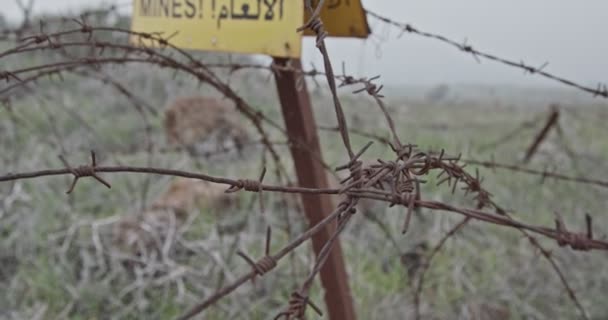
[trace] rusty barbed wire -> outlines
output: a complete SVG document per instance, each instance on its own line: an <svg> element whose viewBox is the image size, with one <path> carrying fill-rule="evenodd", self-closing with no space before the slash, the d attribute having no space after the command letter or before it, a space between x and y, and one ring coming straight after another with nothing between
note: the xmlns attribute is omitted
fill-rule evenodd
<svg viewBox="0 0 608 320"><path fill-rule="evenodd" d="M214 294L179 317L178 320L184 320L189 319L200 313L220 299L235 290L242 285L258 276L258 272L255 269L240 277L231 284L222 288ZM309 229L293 240L274 255L270 256L272 260L277 262L314 235L322 230L327 225L335 220L344 211L345 207L338 207L335 211L330 214L323 220Z"/></svg>
<svg viewBox="0 0 608 320"><path fill-rule="evenodd" d="M525 174L541 176L541 182L544 182L548 178L570 182L593 185L605 188L608 188L608 180L597 179L581 176L574 176L560 173L555 170L539 170L530 168L520 165L510 164L497 162L493 159L486 161L471 159L464 159L464 158L459 161L467 164L485 167L492 169L502 169L521 173ZM356 129L349 129L350 132L361 137L369 138L373 140L386 145L390 145L390 141L385 137ZM319 126L319 130L332 131L336 131L338 128L326 126Z"/></svg>
<svg viewBox="0 0 608 320"><path fill-rule="evenodd" d="M540 251L543 256L550 264L567 292L569 297L575 305L579 313L583 319L589 319L588 315L558 264L548 250L543 247L534 237L529 234L527 230L519 229L520 232L530 241L531 245ZM470 221L471 216L467 216L464 220L451 229L432 251L418 279L418 283L415 289L414 299L415 311L415 318L419 320L421 316L420 309L420 298L424 282L424 276L429 266L430 261L441 248L446 241L465 225ZM561 236L557 234L557 243L561 246L566 245L563 239L569 239L568 243L574 250L587 250L586 241L593 238L592 233L592 225L590 216L586 217L587 226L587 234L578 233ZM356 134L392 146L386 138L376 135L354 130L350 131ZM585 178L573 178L561 175L552 174L553 178L584 183L598 183ZM407 230L412 211L413 197L408 200L408 212L403 230ZM560 232L565 229L561 220L556 220L556 229ZM553 112L550 116L549 123L555 122L557 118L555 108L552 108ZM319 127L321 129L333 131L338 128ZM477 162L463 160L464 163L481 164ZM512 219L504 210L501 213ZM530 169L522 172L533 173ZM509 170L515 167L510 165ZM606 186L600 182L599 185ZM544 181L545 175L542 176Z"/></svg>
<svg viewBox="0 0 608 320"><path fill-rule="evenodd" d="M273 147L265 130L262 126L263 121L286 135L285 129L262 113L257 111L236 94L229 86L221 81L213 72L187 52L172 45L168 40L171 36L165 38L158 34L143 33L112 27L93 27L82 21L76 20L80 28L45 34L41 27L41 32L22 40L22 44L14 48L0 53L0 59L11 55L34 51L47 50L56 50L74 46L81 46L100 49L100 54L109 49L124 51L124 56L108 58L88 57L47 64L11 71L0 70L0 79L8 82L12 79L19 81L14 86L0 90L0 97L8 91L44 76L53 75L59 75L64 71L71 71L80 66L98 66L104 64L147 63L155 64L162 68L168 67L191 74L201 82L207 83L233 101L240 112L250 120L262 138L274 161L282 172L286 172L277 151ZM179 53L188 60L188 64L180 62L168 55L163 54L144 45L138 46L127 45L110 42L97 41L91 36L97 31L108 31L126 35L133 35L138 37L139 41L148 40L158 42L162 48L168 47ZM63 43L57 39L72 34L88 34L88 40ZM35 75L23 80L18 77L20 73L37 72ZM133 53L146 55L148 58L129 58L128 56Z"/></svg>
<svg viewBox="0 0 608 320"><path fill-rule="evenodd" d="M440 34L420 30L409 23L400 22L374 12L366 9L367 15L396 28L401 31L400 36L405 33L412 34L436 40L449 45L467 54L471 54L476 61L480 63L480 58L482 58L503 64L510 67L521 69L526 73L540 76L558 82L562 84L591 94L598 97L608 98L608 84L600 82L594 87L584 85L560 76L555 75L544 70L548 65L548 61L537 67L527 63L504 58L488 53L476 49L466 41L462 42L456 41Z"/></svg>
<svg viewBox="0 0 608 320"><path fill-rule="evenodd" d="M53 18L47 18L43 20L39 20L37 25L31 21L31 13L34 2L30 0L27 6L20 6L21 11L24 13L24 19L20 26L13 28L0 29L0 41L10 41L12 40L19 41L23 39L25 35L37 32L37 28L41 28L46 24L54 24L56 23L65 24L77 18L85 18L97 16L101 16L113 14L117 14L120 5L111 5L106 8L102 8L93 10L86 10L79 12L79 14L72 17L65 17L65 16Z"/></svg>
<svg viewBox="0 0 608 320"><path fill-rule="evenodd" d="M501 214L490 213L474 209L461 208L435 201L422 200L415 200L415 205L424 208L453 212L467 216L473 219L511 228L527 230L559 241L570 246L579 247L576 242L582 239L578 236L566 237L574 234L564 229L533 226L513 220ZM243 180L219 177L187 171L161 168L130 166L102 166L89 164L81 166L83 174L79 177L92 176L99 173L132 173L164 175L202 180L226 185L230 188L243 188ZM394 203L408 207L410 198L395 198L395 193L378 189L350 187L346 188L313 188L260 184L264 191L269 192L299 193L312 194L344 194L357 197L383 201L387 203ZM405 167L399 170L406 170L423 174L429 174L424 169L433 167L458 177L463 183L468 181L467 177L454 168L455 162L446 157L442 159L449 164L437 165L433 159L440 159L427 154L424 158L417 158L404 163ZM5 182L51 176L75 175L72 168L65 168L61 169L52 169L18 173L11 173L0 176L0 182ZM395 170L395 164L386 162L377 164L370 168L371 174L366 174L363 180L367 186L372 186L382 177ZM594 238L584 238L585 245L587 249L602 250L608 250L608 243ZM257 186L244 191L258 192ZM470 190L475 187L468 186L464 189ZM467 182L475 185L480 181ZM480 201L484 197L475 197ZM418 171L414 169L423 169Z"/></svg>
<svg viewBox="0 0 608 320"><path fill-rule="evenodd" d="M74 178L69 188L65 193L69 194L73 191L79 179L85 177L92 177L99 182L108 188L111 188L110 184L98 175L96 171L97 167L96 160L96 156L94 151L91 151L91 164L79 166L75 168L71 167L68 161L61 154L59 157L62 162L65 166L68 171L74 176Z"/></svg>
<svg viewBox="0 0 608 320"><path fill-rule="evenodd" d="M561 282L583 319L589 319L588 315L561 269L553 258L541 244L523 228L518 230L531 241L529 242L542 253L544 258L548 260L553 269L557 274ZM456 231L465 225L470 221L471 216L467 216L464 220L453 228L438 244L432 252L426 265L419 278L418 284L416 288L414 301L415 307L415 315L416 319L420 319L420 297L424 281L424 275L428 269L428 264L432 258L441 248L447 239L454 235ZM566 245L563 239L568 239L571 247L576 250L588 250L586 240L592 239L592 227L591 218L587 215L587 234L570 234L563 236L558 236L557 241L560 246ZM367 92L374 97L382 110L387 119L392 134L396 137L395 130L391 119L376 92L372 89ZM555 106L552 106L552 113L549 118L548 123L535 141L540 141L546 134L546 132L557 119L559 112ZM355 131L356 134L367 137L388 145L399 154L399 150L385 138L375 135L366 133L359 131ZM408 210L404 224L403 233L407 231L414 206L414 196L410 194L407 205ZM565 229L557 219L556 226L558 233ZM497 208L499 213L511 218L503 209ZM479 181L479 174L476 170L476 181ZM331 130L337 130L340 128L324 128ZM480 201L479 207L483 206L482 202ZM528 151L528 158L532 152ZM395 143L400 143L397 139ZM400 199L405 199L402 195Z"/></svg>
<svg viewBox="0 0 608 320"><path fill-rule="evenodd" d="M351 146L348 134L347 124L341 104L337 94L337 88L331 62L324 40L327 35L322 21L319 16L324 0L320 0L317 7L313 8L310 0L305 0L305 8L311 13L309 20L295 31L301 32L307 29L312 30L316 35L316 46L322 55L325 69L326 76L332 96L334 108L336 114L338 125L343 142L351 161L355 156Z"/></svg>
<svg viewBox="0 0 608 320"><path fill-rule="evenodd" d="M324 59L325 72L293 70L307 76L325 75L332 95L338 126L334 130L339 132L350 160L335 171L348 170L349 176L342 180L339 188L310 188L264 184L265 167L258 180L218 177L195 172L150 167L120 166L99 166L96 162L95 153L91 152L91 163L74 168L61 156L65 168L0 175L0 182L4 182L52 176L73 175L73 180L67 193L73 192L79 178L92 177L109 189L110 185L98 173L135 173L163 175L202 180L227 186L226 193L242 191L255 193L270 192L301 194L327 194L342 195L346 197L329 216L291 241L274 255L270 254L271 229L267 228L265 255L256 262L243 252L238 253L251 266L251 270L200 303L179 318L186 319L198 314L249 281L266 274L276 267L280 260L329 224L336 222L338 226L324 246L300 288L292 293L285 311L275 318L303 317L308 305L321 314L321 310L309 300L308 294L313 281L325 262L332 247L356 212L355 206L360 199L378 200L392 206L400 206L405 209L404 234L408 229L413 211L425 207L429 213L439 211L466 217L440 241L429 258L433 257L453 234L470 221L478 221L517 230L523 233L549 260L565 286L570 298L585 317L585 311L549 252L541 246L529 233L536 234L554 240L558 246L580 251L608 250L608 242L594 238L591 216L586 217L586 232L569 232L559 216L554 228L532 225L517 221L491 199L492 194L483 188L479 170L473 175L464 170L466 163L481 164L446 155L443 149L440 153L419 151L415 145L401 143L393 120L382 100L381 87L375 84L376 77L358 79L347 75L343 66L342 75L335 75L324 42L326 33L318 14L324 1L320 0L314 9L308 0L307 7L312 17L299 31L309 27L317 34L317 46ZM64 72L78 72L79 67L95 67L106 64L145 63L188 73L200 81L208 83L234 101L240 111L246 115L262 136L261 140L277 163L277 176L281 176L279 156L262 126L262 121L283 132L283 128L250 106L209 69L215 67L230 67L231 72L246 68L276 70L279 66L238 65L222 64L211 65L200 62L184 51L171 45L170 38L155 34L138 33L116 28L92 27L83 20L78 22L81 28L49 34L43 32L21 39L21 44L0 54L0 58L35 51L83 46L106 52L110 50L122 51L125 56L106 58L101 57L69 58L64 61L13 70L0 70L0 80L16 83L0 91L0 96L44 76L60 75ZM341 87L360 83L363 87L352 93L367 92L377 103L389 127L391 138L376 138L357 129L349 129L337 91ZM442 202L426 200L419 186L427 182L424 177L438 171L439 185L447 183L454 193L459 185L466 194L474 194L475 208L461 208ZM189 62L181 62L170 56L144 46L138 47L94 40L93 34L98 31L108 31L138 36L140 40L152 40L181 54ZM380 160L367 166L359 159L370 147L371 141L356 154L350 142L349 133L361 134L390 146L396 155L392 160ZM88 37L86 41L61 42L58 38L66 35L79 33ZM393 182L389 191L378 187L380 180L390 178ZM494 57L477 51L468 46L463 46L461 50L487 58ZM545 74L542 68L532 69L522 63L520 67L531 73ZM406 31L431 36L410 27ZM423 275L416 290L422 291ZM148 57L130 57L131 53ZM260 193L260 207L264 210ZM496 212L481 211L488 208ZM419 317L419 305L415 314ZM570 179L578 182L582 179Z"/></svg>
<svg viewBox="0 0 608 320"><path fill-rule="evenodd" d="M494 161L482 161L469 159L465 159L463 162L492 169L504 169L521 173L541 176L542 181L548 178L565 181L598 186L605 188L608 188L608 181L583 177L571 176L548 170L536 170L516 165L499 163Z"/></svg>
<svg viewBox="0 0 608 320"><path fill-rule="evenodd" d="M14 70L0 70L0 80L10 81L17 80L14 84L0 90L0 99L6 103L11 103L4 97L12 90L44 77L58 76L62 80L61 74L65 72L76 73L78 67L96 67L107 64L112 65L117 65L129 63L139 63L154 64L162 68L170 68L191 74L200 81L209 84L234 102L238 110L249 119L260 134L274 161L278 165L285 176L285 170L276 151L273 147L268 136L262 126L263 121L286 136L286 130L280 125L261 112L254 109L241 98L225 83L218 78L209 68L214 67L228 67L228 65L213 64L209 66L196 59L189 53L172 45L169 41L171 36L163 38L161 34L136 32L114 27L94 27L77 20L80 28L66 30L48 34L41 32L22 40L23 44L0 53L0 59L12 55L45 50L60 50L70 47L87 47L100 50L99 55L91 57L69 59L65 61L46 64ZM162 48L170 48L187 59L187 63L180 62L171 56L145 46L136 46L104 41L98 41L89 36L97 32L107 31L127 35L132 35L138 37L139 41L148 40L158 42ZM86 41L75 41L61 42L59 38L73 34L85 34L89 35ZM292 70L302 74L302 70L273 64L262 67L271 71L278 70ZM101 54L110 50L117 50L123 52L123 56L117 57L101 58ZM113 86L129 99L133 99L133 94L124 93L124 87L111 80ZM240 69L244 68L257 69L263 66L235 64L232 68ZM330 168L318 155L311 153L326 168ZM310 151L308 146L296 141L291 142ZM35 73L34 75L21 79L20 74ZM356 79L353 83L366 83L367 79ZM144 58L128 57L132 54L148 56ZM315 69L307 73L311 75L320 74ZM107 77L101 76L103 81L110 81Z"/></svg>

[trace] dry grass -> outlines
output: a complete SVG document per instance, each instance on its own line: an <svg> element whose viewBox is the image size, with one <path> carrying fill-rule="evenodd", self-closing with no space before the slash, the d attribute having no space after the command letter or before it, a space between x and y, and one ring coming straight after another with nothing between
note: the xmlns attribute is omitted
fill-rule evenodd
<svg viewBox="0 0 608 320"><path fill-rule="evenodd" d="M197 96L193 97L181 97L173 100L165 110L163 124L168 144L174 146L182 146L194 151L197 145L209 140L214 141L213 137L219 138L215 142L221 145L225 140L232 140L238 151L241 151L244 146L253 140L248 136L250 135L244 127L240 113L226 101L211 97Z"/></svg>

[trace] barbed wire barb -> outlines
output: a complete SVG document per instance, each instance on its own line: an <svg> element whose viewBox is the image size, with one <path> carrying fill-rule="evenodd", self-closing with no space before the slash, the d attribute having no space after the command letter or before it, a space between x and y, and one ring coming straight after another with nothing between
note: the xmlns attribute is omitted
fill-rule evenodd
<svg viewBox="0 0 608 320"><path fill-rule="evenodd" d="M71 194L75 187L79 179L83 177L92 177L99 182L105 186L109 189L111 188L111 185L97 174L96 169L97 168L95 151L90 150L91 158L91 164L87 165L79 166L75 168L71 167L69 163L63 155L58 155L59 158L67 169L74 177L71 184L69 188L66 192L66 194Z"/></svg>

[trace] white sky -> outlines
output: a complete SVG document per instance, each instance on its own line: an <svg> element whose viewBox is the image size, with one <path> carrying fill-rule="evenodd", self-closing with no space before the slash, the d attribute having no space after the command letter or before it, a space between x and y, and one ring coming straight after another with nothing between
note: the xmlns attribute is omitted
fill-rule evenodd
<svg viewBox="0 0 608 320"><path fill-rule="evenodd" d="M477 0L362 0L366 8L400 21L409 22L421 30L439 33L459 41L467 40L477 49L516 60L522 59L530 64L540 66L547 60L550 64L546 70L592 86L600 82L608 82L608 42L606 38L608 27L608 0L515 0L505 1ZM418 84L455 83L515 84L524 85L550 85L554 83L488 61L478 64L472 57L433 40L406 35L396 40L398 32L394 29L388 33L384 26L369 18L372 31L389 39L379 42L376 37L367 40L345 39L329 39L328 47L336 67L345 60L348 73L371 76L380 74L384 83L396 85L402 83ZM107 0L37 0L35 11L63 12L89 4L115 2ZM305 39L303 59L305 66L309 66L312 60L318 68L323 66L311 39ZM14 0L0 0L4 5L0 6L0 12L10 20L19 20L19 12ZM129 4L130 1L120 0L116 3Z"/></svg>

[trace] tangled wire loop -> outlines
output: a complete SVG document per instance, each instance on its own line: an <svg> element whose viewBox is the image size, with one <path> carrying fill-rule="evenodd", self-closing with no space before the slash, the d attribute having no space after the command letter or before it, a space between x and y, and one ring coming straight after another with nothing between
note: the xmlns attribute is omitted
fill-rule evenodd
<svg viewBox="0 0 608 320"><path fill-rule="evenodd" d="M236 185L232 186L227 190L226 189L226 193L232 193L243 189L247 191L258 192L262 190L262 185L260 181L259 180L243 179L238 179Z"/></svg>
<svg viewBox="0 0 608 320"><path fill-rule="evenodd" d="M264 256L256 263L252 265L252 266L258 275L261 276L275 268L277 265L277 260L270 256Z"/></svg>
<svg viewBox="0 0 608 320"><path fill-rule="evenodd" d="M585 251L592 249L592 245L590 240L593 240L593 232L592 219L590 215L586 215L586 219L587 229L586 233L580 232L569 232L566 227L559 214L556 220L556 228L557 232L556 241L560 247L569 246L574 250Z"/></svg>
<svg viewBox="0 0 608 320"><path fill-rule="evenodd" d="M563 247L568 245L574 250L587 251L591 249L591 244L590 244L588 235L583 233L578 233L564 232L557 235L557 242L560 247Z"/></svg>
<svg viewBox="0 0 608 320"><path fill-rule="evenodd" d="M90 177L96 174L95 169L94 167L87 165L82 165L75 168L71 168L70 171L76 178L86 177Z"/></svg>
<svg viewBox="0 0 608 320"><path fill-rule="evenodd" d="M73 191L79 179L83 177L93 177L99 182L104 185L108 188L111 188L111 185L96 173L96 168L97 166L95 152L91 151L91 165L83 165L73 168L62 155L59 156L60 160L62 161L66 168L74 177L74 178L67 192L65 193L69 194Z"/></svg>
<svg viewBox="0 0 608 320"><path fill-rule="evenodd" d="M311 17L311 19L305 24L297 29L298 33L306 29L310 29L317 35L316 40L316 44L317 48L319 48L328 34L324 27L324 25L322 21L318 15Z"/></svg>

